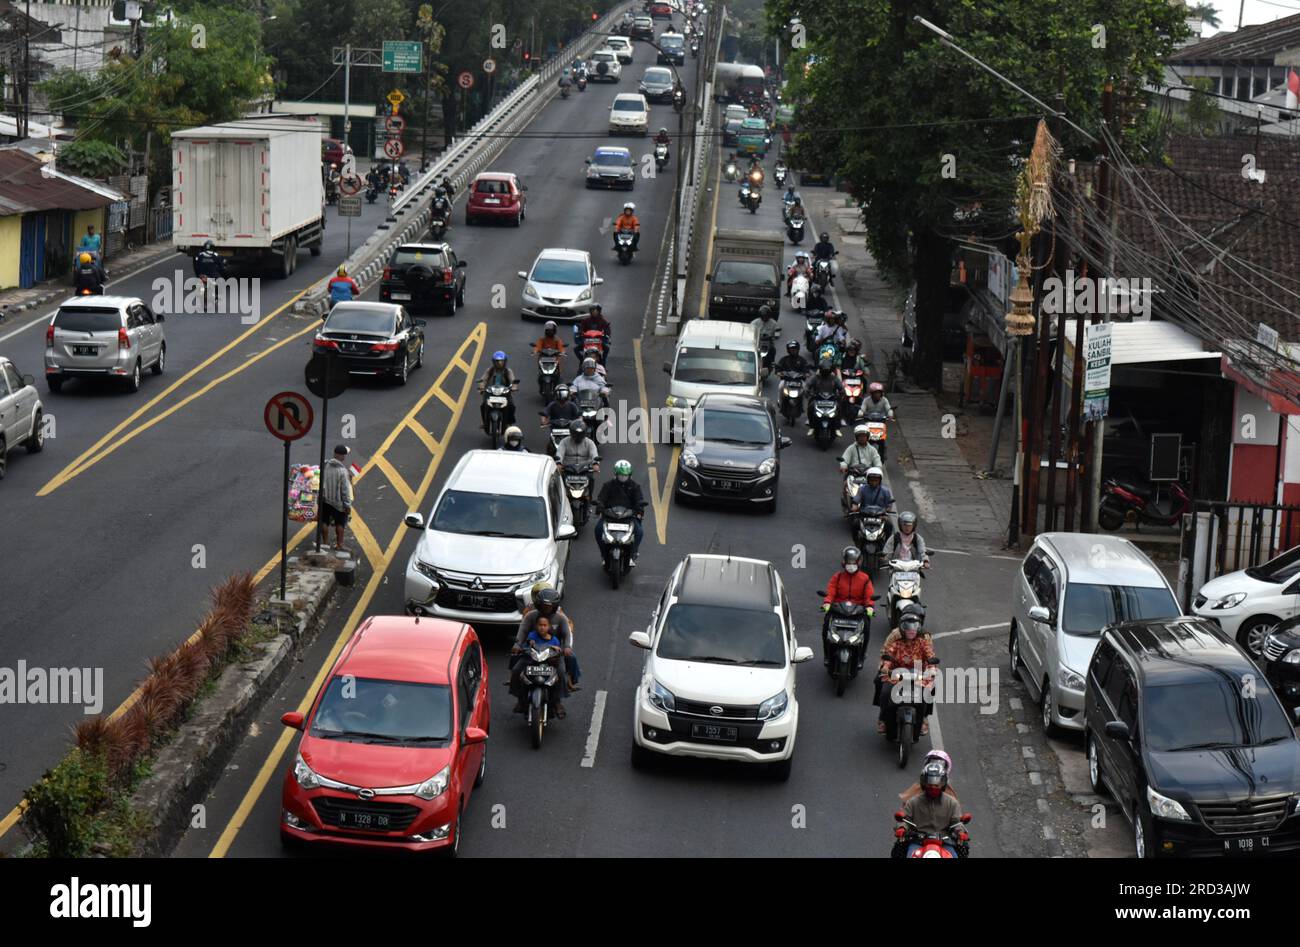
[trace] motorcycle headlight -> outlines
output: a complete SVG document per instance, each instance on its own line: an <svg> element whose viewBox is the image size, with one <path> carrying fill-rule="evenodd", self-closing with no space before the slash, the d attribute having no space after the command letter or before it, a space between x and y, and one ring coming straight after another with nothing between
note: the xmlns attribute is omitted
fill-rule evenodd
<svg viewBox="0 0 1300 947"><path fill-rule="evenodd" d="M1282 663L1291 664L1300 664L1300 649L1294 649L1289 652L1281 659Z"/></svg>
<svg viewBox="0 0 1300 947"><path fill-rule="evenodd" d="M831 643L838 643L842 640L839 633L833 626L828 629L828 637Z"/></svg>
<svg viewBox="0 0 1300 947"><path fill-rule="evenodd" d="M584 289L574 301L579 303L589 301L592 299L592 293L591 289Z"/></svg>
<svg viewBox="0 0 1300 947"><path fill-rule="evenodd" d="M722 296L713 296L713 302L720 304L724 301Z"/></svg>
<svg viewBox="0 0 1300 947"><path fill-rule="evenodd" d="M535 299L540 298L538 291L532 283L528 282L524 287L523 296Z"/></svg>
<svg viewBox="0 0 1300 947"><path fill-rule="evenodd" d="M1147 799L1150 810L1155 817L1173 820L1190 822L1191 818L1182 806L1178 802L1163 795L1148 787L1147 792Z"/></svg>
<svg viewBox="0 0 1300 947"><path fill-rule="evenodd" d="M1233 608L1240 604L1247 597L1247 593L1239 592L1222 597L1211 607L1216 610Z"/></svg>
<svg viewBox="0 0 1300 947"><path fill-rule="evenodd" d="M675 711L675 696L656 680L652 679L647 688L647 697L652 705L663 711Z"/></svg>
<svg viewBox="0 0 1300 947"><path fill-rule="evenodd" d="M757 720L769 720L777 718L784 714L788 708L789 696L785 690L766 700L760 704L757 715Z"/></svg>
<svg viewBox="0 0 1300 947"><path fill-rule="evenodd" d="M1072 690L1084 690L1085 686L1084 678L1076 672L1062 665L1059 669L1059 678L1060 686Z"/></svg>
<svg viewBox="0 0 1300 947"><path fill-rule="evenodd" d="M776 461L774 458L770 458L763 461L758 467L758 474L765 476L770 475L776 471Z"/></svg>
<svg viewBox="0 0 1300 947"><path fill-rule="evenodd" d="M680 460L683 466L694 469L698 466L698 459L694 452L687 450L683 450Z"/></svg>
<svg viewBox="0 0 1300 947"><path fill-rule="evenodd" d="M448 786L450 774L450 766L448 765L420 785L415 792L418 797L427 800L431 800L442 794Z"/></svg>
<svg viewBox="0 0 1300 947"><path fill-rule="evenodd" d="M295 779L301 788L309 790L316 788L321 784L317 774L305 763L300 752L296 757L293 771Z"/></svg>

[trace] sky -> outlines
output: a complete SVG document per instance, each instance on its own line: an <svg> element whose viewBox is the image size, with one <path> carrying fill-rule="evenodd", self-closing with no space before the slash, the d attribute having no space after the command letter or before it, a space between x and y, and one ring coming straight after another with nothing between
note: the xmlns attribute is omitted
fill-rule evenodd
<svg viewBox="0 0 1300 947"><path fill-rule="evenodd" d="M1259 24L1300 13L1300 0L1244 0L1244 14L1241 18L1243 26ZM1202 34L1207 37L1222 31L1234 31L1237 27L1238 19L1242 9L1242 0L1211 0L1219 13L1222 25L1217 32L1206 28Z"/></svg>

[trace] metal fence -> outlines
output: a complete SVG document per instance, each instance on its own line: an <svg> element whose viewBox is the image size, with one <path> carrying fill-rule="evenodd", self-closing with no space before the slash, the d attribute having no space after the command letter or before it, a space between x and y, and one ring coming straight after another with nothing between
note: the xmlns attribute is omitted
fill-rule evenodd
<svg viewBox="0 0 1300 947"><path fill-rule="evenodd" d="M1294 506L1201 501L1196 503L1193 513L1183 516L1181 543L1180 595L1184 609L1189 610L1196 594L1205 582L1222 574L1262 564L1300 543L1300 506Z"/></svg>

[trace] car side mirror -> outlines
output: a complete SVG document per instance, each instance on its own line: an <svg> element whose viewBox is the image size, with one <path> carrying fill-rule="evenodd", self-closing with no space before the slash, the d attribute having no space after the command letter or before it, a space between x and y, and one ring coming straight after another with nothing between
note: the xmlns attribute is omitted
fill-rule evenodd
<svg viewBox="0 0 1300 947"><path fill-rule="evenodd" d="M300 712L295 711L284 713L281 717L282 724L293 729L301 731L304 725L304 714Z"/></svg>
<svg viewBox="0 0 1300 947"><path fill-rule="evenodd" d="M585 160L584 158L584 163L588 165L591 165L592 161L590 158L586 158Z"/></svg>
<svg viewBox="0 0 1300 947"><path fill-rule="evenodd" d="M813 659L814 653L812 649L804 646L800 646L795 649L792 659L792 663L799 664L805 663Z"/></svg>
<svg viewBox="0 0 1300 947"><path fill-rule="evenodd" d="M712 277L712 274L705 274L704 277L705 281L711 281Z"/></svg>
<svg viewBox="0 0 1300 947"><path fill-rule="evenodd" d="M1046 606L1036 605L1030 608L1028 612L1029 618L1038 621L1050 624L1052 621L1052 616L1050 611Z"/></svg>
<svg viewBox="0 0 1300 947"><path fill-rule="evenodd" d="M782 449L790 447L793 442L789 437L781 436L778 442L778 449Z"/></svg>
<svg viewBox="0 0 1300 947"><path fill-rule="evenodd" d="M481 728L472 726L467 728L461 742L463 747L485 743L488 739L488 733Z"/></svg>
<svg viewBox="0 0 1300 947"><path fill-rule="evenodd" d="M599 277L595 277L592 281L592 285L601 285L605 282L603 278Z"/></svg>
<svg viewBox="0 0 1300 947"><path fill-rule="evenodd" d="M1122 721L1110 721L1105 724L1104 730L1106 734L1113 738L1128 741L1131 737L1130 731L1127 724Z"/></svg>
<svg viewBox="0 0 1300 947"><path fill-rule="evenodd" d="M457 263L457 268L463 268L467 267L467 261L462 260Z"/></svg>
<svg viewBox="0 0 1300 947"><path fill-rule="evenodd" d="M415 326L423 327L427 325L427 320L421 319L417 319L412 321Z"/></svg>
<svg viewBox="0 0 1300 947"><path fill-rule="evenodd" d="M571 524L566 524L559 527L556 534L556 539L561 541L573 539L577 534L576 527Z"/></svg>
<svg viewBox="0 0 1300 947"><path fill-rule="evenodd" d="M425 524L422 515L417 512L408 512L404 518L405 525L413 529L423 529Z"/></svg>
<svg viewBox="0 0 1300 947"><path fill-rule="evenodd" d="M527 275L525 271L518 271L517 274L519 278L526 279Z"/></svg>
<svg viewBox="0 0 1300 947"><path fill-rule="evenodd" d="M26 374L22 376L22 380L25 386L34 386L35 382L34 378L31 374Z"/></svg>
<svg viewBox="0 0 1300 947"><path fill-rule="evenodd" d="M635 647L645 650L651 649L651 640L648 633L644 631L634 631L629 634L628 639L629 643Z"/></svg>

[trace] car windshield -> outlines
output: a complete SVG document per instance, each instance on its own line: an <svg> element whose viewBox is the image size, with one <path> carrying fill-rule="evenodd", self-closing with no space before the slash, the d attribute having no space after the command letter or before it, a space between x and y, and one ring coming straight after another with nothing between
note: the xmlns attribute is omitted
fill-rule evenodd
<svg viewBox="0 0 1300 947"><path fill-rule="evenodd" d="M604 166L611 166L626 167L631 166L632 162L630 154L622 152L602 151L598 151L592 163Z"/></svg>
<svg viewBox="0 0 1300 947"><path fill-rule="evenodd" d="M538 282L579 286L588 284L587 267L582 261L555 259L541 259L536 262L530 279Z"/></svg>
<svg viewBox="0 0 1300 947"><path fill-rule="evenodd" d="M446 686L365 678L342 674L332 679L313 719L310 732L313 737L371 743L417 745L424 746L449 742L452 729L452 711L450 689Z"/></svg>
<svg viewBox="0 0 1300 947"><path fill-rule="evenodd" d="M540 497L506 495L456 490L448 490L441 498L429 525L430 530L468 535L531 539L547 538L550 534L545 503Z"/></svg>
<svg viewBox="0 0 1300 947"><path fill-rule="evenodd" d="M54 326L59 329L80 332L116 332L123 324L118 310L89 307L68 306L59 309L55 317Z"/></svg>
<svg viewBox="0 0 1300 947"><path fill-rule="evenodd" d="M626 100L620 99L614 101L613 108L616 111L644 112L645 108L640 100Z"/></svg>
<svg viewBox="0 0 1300 947"><path fill-rule="evenodd" d="M390 264L392 266L406 266L419 263L433 267L441 267L443 263L442 255L440 251L423 248L400 248L395 251Z"/></svg>
<svg viewBox="0 0 1300 947"><path fill-rule="evenodd" d="M1172 595L1165 588L1132 587L1069 583L1065 591L1062 627L1067 633L1095 637L1107 624L1124 621L1177 617L1181 611Z"/></svg>
<svg viewBox="0 0 1300 947"><path fill-rule="evenodd" d="M665 69L652 69L646 71L643 81L649 84L672 84L672 79L671 74Z"/></svg>
<svg viewBox="0 0 1300 947"><path fill-rule="evenodd" d="M329 316L324 325L324 330L334 332L352 332L389 333L394 325L394 316L391 311L377 310L368 308L346 309L338 307Z"/></svg>
<svg viewBox="0 0 1300 947"><path fill-rule="evenodd" d="M771 423L765 414L755 412L705 409L693 415L689 440L755 445L769 445L772 441Z"/></svg>
<svg viewBox="0 0 1300 947"><path fill-rule="evenodd" d="M656 652L661 659L765 667L784 667L786 663L782 624L778 615L770 611L744 610L728 607L677 603L671 607L666 617Z"/></svg>
<svg viewBox="0 0 1300 947"><path fill-rule="evenodd" d="M682 36L676 35L661 34L659 38L659 44L663 49L681 48L684 41Z"/></svg>
<svg viewBox="0 0 1300 947"><path fill-rule="evenodd" d="M737 118L742 120L748 116L748 112L744 107L738 106L728 106L725 113L725 119Z"/></svg>
<svg viewBox="0 0 1300 947"><path fill-rule="evenodd" d="M672 378L678 382L694 384L741 385L748 386L754 384L756 377L756 359L753 351L713 349L684 349L679 352Z"/></svg>
<svg viewBox="0 0 1300 947"><path fill-rule="evenodd" d="M1278 584L1286 583L1300 574L1300 545L1259 566L1245 569L1247 575L1256 580Z"/></svg>
<svg viewBox="0 0 1300 947"><path fill-rule="evenodd" d="M1280 705L1262 681L1263 692L1257 691L1248 696L1233 673L1207 670L1195 679L1146 687L1143 692L1142 728L1148 749L1159 752L1235 748L1296 739Z"/></svg>
<svg viewBox="0 0 1300 947"><path fill-rule="evenodd" d="M740 284L768 288L773 288L777 286L775 269L771 264L737 261L724 261L719 264L712 281L715 286Z"/></svg>

